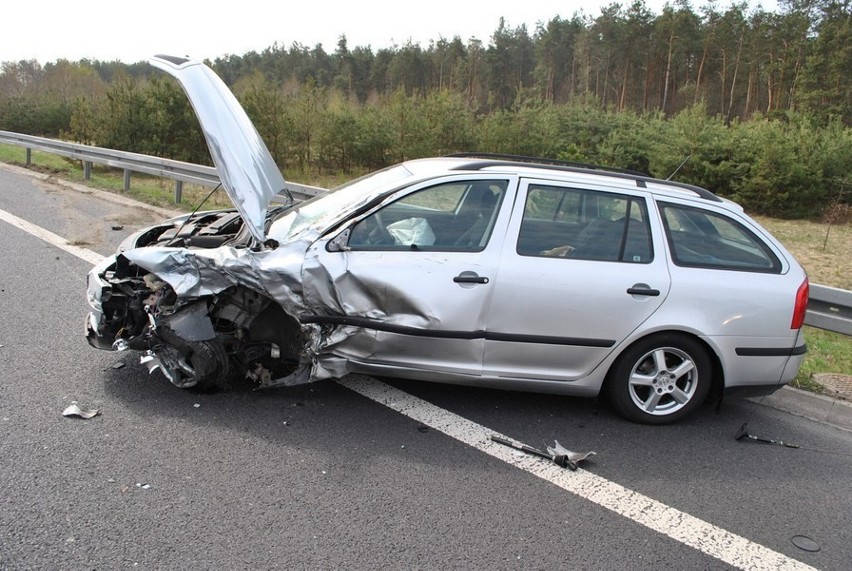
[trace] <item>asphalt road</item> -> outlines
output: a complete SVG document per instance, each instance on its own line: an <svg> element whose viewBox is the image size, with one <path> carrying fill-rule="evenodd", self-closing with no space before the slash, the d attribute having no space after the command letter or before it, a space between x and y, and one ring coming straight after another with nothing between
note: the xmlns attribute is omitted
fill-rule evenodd
<svg viewBox="0 0 852 571"><path fill-rule="evenodd" d="M91 569L436 568L718 569L732 566L695 545L714 538L675 539L690 532L681 519L666 525L671 532L660 532L575 493L440 432L439 428L401 414L334 382L270 391L241 390L209 395L179 390L138 364L138 354L101 352L89 347L83 336L86 261L0 220L0 530L0 569ZM791 567L799 562L821 569L852 569L852 433L741 400L729 400L719 412L708 407L691 420L668 428L630 425L596 400L524 394L389 380L389 384L448 412L537 447L556 439L573 450L595 450L599 454L583 468L600 480L616 484L775 552ZM132 228L156 220L150 213L59 188L0 168L0 209L101 254L108 254ZM735 441L733 435L745 421L753 434L797 443L800 449ZM102 412L91 420L66 418L60 414L74 400ZM799 550L790 538L805 535L818 543L819 552ZM772 567L766 560L752 556L732 565L743 568Z"/></svg>

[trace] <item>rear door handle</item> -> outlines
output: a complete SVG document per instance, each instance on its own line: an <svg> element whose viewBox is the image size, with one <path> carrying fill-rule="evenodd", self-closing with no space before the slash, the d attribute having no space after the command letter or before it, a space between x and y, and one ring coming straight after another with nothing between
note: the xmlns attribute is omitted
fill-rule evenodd
<svg viewBox="0 0 852 571"><path fill-rule="evenodd" d="M485 284L489 283L489 278L482 276L477 275L475 272L463 272L453 278L454 283L465 284Z"/></svg>
<svg viewBox="0 0 852 571"><path fill-rule="evenodd" d="M659 296L661 292L657 289L653 289L647 286L641 286L637 285L627 289L627 293L631 295L656 297Z"/></svg>

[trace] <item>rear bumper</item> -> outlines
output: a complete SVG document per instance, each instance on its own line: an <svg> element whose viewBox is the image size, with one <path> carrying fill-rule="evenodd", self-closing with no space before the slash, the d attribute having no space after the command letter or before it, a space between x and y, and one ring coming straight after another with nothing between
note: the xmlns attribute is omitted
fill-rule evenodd
<svg viewBox="0 0 852 571"><path fill-rule="evenodd" d="M724 393L725 397L731 397L731 396L740 398L745 397L755 397L766 396L772 394L783 387L786 383L782 381L781 383L761 385L735 386L725 388Z"/></svg>

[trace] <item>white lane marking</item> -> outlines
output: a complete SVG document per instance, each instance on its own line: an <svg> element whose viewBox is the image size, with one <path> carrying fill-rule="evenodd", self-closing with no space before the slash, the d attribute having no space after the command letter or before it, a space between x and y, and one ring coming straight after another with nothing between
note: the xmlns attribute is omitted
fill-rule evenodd
<svg viewBox="0 0 852 571"><path fill-rule="evenodd" d="M813 569L812 567L737 535L582 469L573 472L528 455L518 456L512 449L490 441L490 435L506 436L407 393L368 377L353 375L337 381L342 385L397 412L440 431L461 442L549 482L631 520L740 569L752 570Z"/></svg>
<svg viewBox="0 0 852 571"><path fill-rule="evenodd" d="M506 436L407 393L371 378L353 375L337 381L343 386L414 420L438 430L459 441L651 529L740 569L749 570L810 570L814 568L733 533L581 469L572 472L531 456L518 456L511 449L490 441L490 435ZM63 238L0 209L0 219L9 223L92 264L99 263L104 257L89 250L71 245Z"/></svg>
<svg viewBox="0 0 852 571"><path fill-rule="evenodd" d="M44 241L80 258L94 265L102 261L104 257L93 251L70 244L68 240L49 231L11 214L3 210L0 210L0 219L23 230L28 233Z"/></svg>

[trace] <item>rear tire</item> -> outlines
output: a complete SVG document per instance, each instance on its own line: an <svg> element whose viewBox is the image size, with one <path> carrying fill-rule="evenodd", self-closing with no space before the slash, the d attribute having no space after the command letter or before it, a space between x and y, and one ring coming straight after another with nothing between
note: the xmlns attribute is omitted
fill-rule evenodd
<svg viewBox="0 0 852 571"><path fill-rule="evenodd" d="M675 422L690 414L703 403L710 389L712 376L712 365L710 357L702 344L693 338L673 333L664 333L641 340L626 350L618 359L609 374L605 389L610 403L621 415L635 422L647 424L666 424Z"/></svg>

